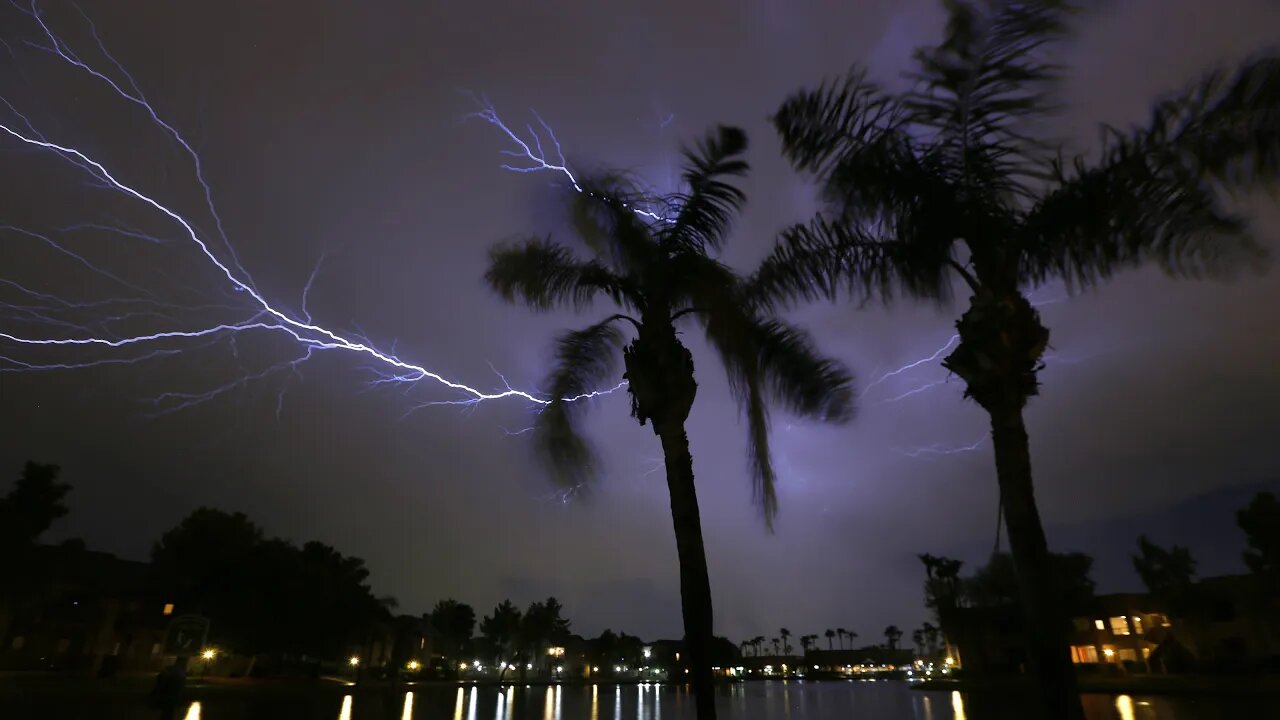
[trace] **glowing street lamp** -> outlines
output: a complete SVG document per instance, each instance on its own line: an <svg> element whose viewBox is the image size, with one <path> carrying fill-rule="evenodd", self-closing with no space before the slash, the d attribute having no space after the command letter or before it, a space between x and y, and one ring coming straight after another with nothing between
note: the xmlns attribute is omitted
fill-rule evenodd
<svg viewBox="0 0 1280 720"><path fill-rule="evenodd" d="M201 654L201 658L206 661L211 661L216 658L217 652L214 648L208 648L203 650Z"/></svg>
<svg viewBox="0 0 1280 720"><path fill-rule="evenodd" d="M360 657L352 655L348 660L348 664L352 667L358 667L360 663Z"/></svg>
<svg viewBox="0 0 1280 720"><path fill-rule="evenodd" d="M415 660L410 660L407 665L407 669L410 671L415 672L420 669L421 666L419 662Z"/></svg>

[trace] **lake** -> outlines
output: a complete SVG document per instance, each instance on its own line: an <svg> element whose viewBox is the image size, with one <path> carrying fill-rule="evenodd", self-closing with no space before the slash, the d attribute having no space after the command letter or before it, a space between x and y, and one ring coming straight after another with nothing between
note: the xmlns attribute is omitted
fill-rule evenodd
<svg viewBox="0 0 1280 720"><path fill-rule="evenodd" d="M175 720L680 720L694 717L693 703L687 689L656 685L525 687L458 687L433 685L403 690L358 690L336 686L299 690L194 687ZM919 692L900 681L852 682L763 681L719 687L720 717L748 720L830 720L854 718L873 720L1020 720L1027 716L1002 698L988 694L971 696L958 692ZM1088 720L1214 720L1280 717L1280 707L1275 698L1175 697L1085 695ZM30 694L16 705L5 708L10 699L0 700L0 718L50 720L144 720L158 717L136 693L83 694L79 693Z"/></svg>

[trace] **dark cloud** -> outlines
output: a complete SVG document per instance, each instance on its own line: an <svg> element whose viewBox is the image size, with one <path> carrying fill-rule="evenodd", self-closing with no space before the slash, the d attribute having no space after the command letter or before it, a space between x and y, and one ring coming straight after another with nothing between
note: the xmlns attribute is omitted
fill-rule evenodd
<svg viewBox="0 0 1280 720"><path fill-rule="evenodd" d="M781 159L765 118L787 93L864 61L890 82L915 44L935 38L942 16L933 1L793 4L775 0L712 2L485 4L216 3L131 7L89 2L84 9L160 110L198 143L230 236L264 292L294 305L319 255L329 253L310 298L311 312L473 386L500 386L488 363L523 388L541 380L553 332L592 317L538 316L500 304L481 284L487 246L500 239L559 230L564 191L550 177L502 172L503 139L484 123L462 121L474 109L463 90L483 91L513 123L534 107L554 127L574 168L623 167L661 187L671 181L678 146L718 121L742 124L753 138L750 206L726 258L745 265L764 254L777 230L811 211L810 196ZM411 410L415 401L448 397L426 386L411 396L365 388L359 362L336 355L182 412L150 420L148 399L161 392L207 390L288 351L277 342L245 337L236 357L224 346L135 368L0 376L7 421L0 459L13 475L25 458L61 462L76 490L63 532L130 556L144 556L153 538L199 504L245 510L275 534L324 540L368 559L378 587L413 612L452 595L486 608L508 594L521 603L552 593L562 597L581 632L613 627L653 636L679 633L675 550L656 440L627 417L624 397L597 401L592 427L609 467L590 497L564 504L532 467L525 437L506 435L528 424L531 410L518 402ZM869 385L858 421L843 429L775 421L782 510L776 535L767 535L749 496L742 429L721 377L705 359L691 429L721 634L750 637L784 625L801 634L844 625L872 638L880 626L920 622L918 551L981 557L994 537L995 489L989 448L940 455L983 438L986 420L934 362L870 386L882 373L936 352L949 337L955 310L904 305L886 310L814 306L795 313ZM1143 520L1206 492L1280 478L1273 428L1280 426L1280 335L1273 331L1280 284L1275 273L1224 284L1174 282L1140 271L1076 300L1054 287L1040 289L1056 355L1030 413L1039 498L1053 540L1084 546L1104 528L1133 528L1107 537L1131 542ZM1085 151L1099 121L1139 121L1154 95L1175 88L1205 67L1277 41L1280 6L1266 1L1132 0L1090 12L1067 56L1072 66L1058 133ZM134 108L20 46L23 65L3 60L4 95L57 137L77 142L209 226L188 164ZM176 238L173 228L81 185L66 169L5 144L6 220L30 222L111 214ZM170 291L221 298L227 291L183 244L143 249L85 245L104 265ZM81 292L82 275L5 235L5 276L58 292ZM50 3L49 17L87 52L75 12ZM1205 556L1228 571L1230 534L1218 532ZM1275 202L1257 201L1264 232L1280 227ZM1167 541L1191 542L1197 529L1165 527ZM1134 583L1110 557L1105 581Z"/></svg>

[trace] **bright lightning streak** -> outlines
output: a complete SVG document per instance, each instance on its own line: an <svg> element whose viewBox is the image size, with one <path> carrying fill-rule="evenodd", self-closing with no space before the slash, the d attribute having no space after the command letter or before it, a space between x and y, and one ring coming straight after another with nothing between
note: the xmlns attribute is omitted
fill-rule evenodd
<svg viewBox="0 0 1280 720"><path fill-rule="evenodd" d="M503 169L519 173L551 172L563 175L576 192L599 198L595 193L583 187L569 168L560 143L551 128L536 111L530 111L541 128L541 133L530 124L525 127L529 137L528 141L508 126L498 114L495 107L484 97L472 95L481 109L465 117L480 119L494 126L508 138L517 149L500 151L505 156L527 160L529 164L523 165L501 164ZM670 221L657 213L638 207L623 200L620 204L640 216L659 221ZM551 159L543 146L543 134L554 148L555 158Z"/></svg>
<svg viewBox="0 0 1280 720"><path fill-rule="evenodd" d="M957 446L949 446L938 443L927 446L912 448L894 448L894 451L911 458L924 458L954 455L974 451L980 448L986 443L988 437L985 433L981 438L971 443Z"/></svg>
<svg viewBox="0 0 1280 720"><path fill-rule="evenodd" d="M0 330L0 340L26 347L95 347L115 349L205 338L233 337L253 330L285 335L301 346L303 354L205 393L166 393L157 399L185 407L282 370L296 370L318 350L342 351L372 360L378 383L416 384L426 379L463 395L462 399L427 402L418 407L441 405L472 405L484 401L516 397L544 407L550 400L513 387L503 379L504 390L487 392L454 380L374 346L369 340L341 333L314 321L306 304L320 267L318 262L303 289L299 317L277 306L258 290L227 237L198 153L176 128L161 117L123 66L106 49L89 18L84 18L100 51L125 79L122 84L89 64L56 35L33 2L29 10L13 5L38 23L49 44L26 43L30 46L47 52L109 87L119 97L143 109L153 123L182 148L193 164L195 178L203 191L205 204L230 261L222 261L197 229L195 223L161 201L121 178L87 151L49 138L5 98L0 100L22 124L0 123L0 133L24 145L56 156L86 173L98 186L113 190L158 212L181 229L182 234L237 293L252 299L254 317L242 322L222 322L192 328L121 337L93 335L86 327L41 316L35 306L0 305L51 324L66 326L82 331L83 337L40 336L8 329ZM531 167L503 166L519 172L546 170L562 173L580 193L584 191L569 170L553 130L534 113L555 148L557 162L547 161L540 135L530 127L535 145L526 144L487 107L479 115L503 131L523 152L503 151L507 155L522 156L536 163ZM179 352L166 347L128 358L111 358L75 363L36 363L0 356L10 365L3 370L67 369L134 362ZM153 298L148 291L112 275L48 237L9 225L0 228L41 240L101 275ZM68 226L64 231L95 229L157 244L165 241L137 230L91 223ZM30 297L67 308L88 307L34 291L7 279L5 283ZM591 392L563 400L578 401L612 393L623 385ZM658 215L633 208L637 212L657 219ZM115 316L107 320L119 321L127 316ZM105 304L131 300L109 300Z"/></svg>

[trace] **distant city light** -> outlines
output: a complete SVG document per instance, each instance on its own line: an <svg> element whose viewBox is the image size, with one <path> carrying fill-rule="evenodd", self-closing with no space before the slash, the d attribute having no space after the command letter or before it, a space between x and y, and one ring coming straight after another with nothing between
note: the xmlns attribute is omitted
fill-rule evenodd
<svg viewBox="0 0 1280 720"><path fill-rule="evenodd" d="M615 666L614 671L616 672L620 672L622 671L622 667L620 666Z"/></svg>
<svg viewBox="0 0 1280 720"><path fill-rule="evenodd" d="M644 647L642 653L643 651L643 657L647 659L651 657L651 647Z"/></svg>
<svg viewBox="0 0 1280 720"><path fill-rule="evenodd" d="M209 648L202 651L201 655L202 659L206 661L210 661L215 658L217 653L215 649Z"/></svg>
<svg viewBox="0 0 1280 720"><path fill-rule="evenodd" d="M532 663L527 663L526 666L526 670L531 670L533 666L532 667Z"/></svg>
<svg viewBox="0 0 1280 720"><path fill-rule="evenodd" d="M350 666L355 667L359 665L360 661L359 657L354 655L349 658L348 662Z"/></svg>
<svg viewBox="0 0 1280 720"><path fill-rule="evenodd" d="M558 674L559 673L563 671L563 666L556 666L555 670Z"/></svg>
<svg viewBox="0 0 1280 720"><path fill-rule="evenodd" d="M463 662L459 664L459 670L465 670L469 667L467 663Z"/></svg>
<svg viewBox="0 0 1280 720"><path fill-rule="evenodd" d="M417 671L421 667L419 662L415 660L410 660L407 665L407 669L411 671Z"/></svg>

